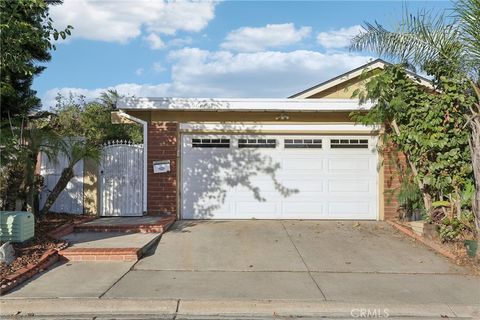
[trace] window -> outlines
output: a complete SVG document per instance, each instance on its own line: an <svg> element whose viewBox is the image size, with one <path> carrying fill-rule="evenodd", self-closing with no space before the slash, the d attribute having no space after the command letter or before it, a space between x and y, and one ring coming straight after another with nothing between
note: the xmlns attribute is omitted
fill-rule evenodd
<svg viewBox="0 0 480 320"><path fill-rule="evenodd" d="M322 148L322 140L320 139L285 139L284 142L284 147L287 148Z"/></svg>
<svg viewBox="0 0 480 320"><path fill-rule="evenodd" d="M333 149L345 148L345 149L349 148L353 148L368 149L368 139L331 139L330 142L330 147Z"/></svg>
<svg viewBox="0 0 480 320"><path fill-rule="evenodd" d="M238 142L238 147L241 148L276 148L276 139L239 139Z"/></svg>
<svg viewBox="0 0 480 320"><path fill-rule="evenodd" d="M193 139L192 140L192 147L195 148L229 148L230 146L230 139L225 139L213 138L215 139L209 138L195 138Z"/></svg>

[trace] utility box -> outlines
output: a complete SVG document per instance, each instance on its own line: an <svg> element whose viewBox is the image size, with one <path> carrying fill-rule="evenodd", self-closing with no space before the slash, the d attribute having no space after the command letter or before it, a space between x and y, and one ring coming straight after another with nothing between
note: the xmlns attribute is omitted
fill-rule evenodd
<svg viewBox="0 0 480 320"><path fill-rule="evenodd" d="M34 237L34 228L35 220L33 214L29 212L19 211L0 211L0 241L5 242L23 242L28 240Z"/></svg>

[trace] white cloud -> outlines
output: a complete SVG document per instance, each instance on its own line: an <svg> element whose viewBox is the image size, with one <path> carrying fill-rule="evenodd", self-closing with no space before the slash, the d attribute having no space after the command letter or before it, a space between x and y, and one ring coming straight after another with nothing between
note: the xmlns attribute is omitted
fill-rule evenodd
<svg viewBox="0 0 480 320"><path fill-rule="evenodd" d="M347 28L342 28L326 32L320 32L317 36L317 43L327 49L334 48L343 48L349 46L351 39L362 31L364 29L359 25L355 25Z"/></svg>
<svg viewBox="0 0 480 320"><path fill-rule="evenodd" d="M371 57L345 53L322 53L313 51L301 50L286 52L271 51L252 53L234 53L226 51L208 51L195 48L187 48L171 52L169 58L171 65L171 81L167 83L154 84L138 84L132 83L122 84L112 87L123 94L139 96L213 97L275 97L279 98L286 97L333 77L367 63ZM77 88L56 88L48 91L43 100L46 107L51 106L57 91L67 94L71 91L83 94L89 98L96 97L107 88L89 90Z"/></svg>
<svg viewBox="0 0 480 320"><path fill-rule="evenodd" d="M144 70L143 68L139 68L135 70L135 74L138 76L140 76L144 74Z"/></svg>
<svg viewBox="0 0 480 320"><path fill-rule="evenodd" d="M248 52L261 51L270 48L275 48L287 46L299 42L310 35L311 31L311 27L304 27L296 28L293 23L287 23L283 24L268 24L264 27L244 27L231 31L227 36L225 41L221 45L222 48L231 50Z"/></svg>
<svg viewBox="0 0 480 320"><path fill-rule="evenodd" d="M168 46L173 47L179 47L187 45L192 43L193 41L194 40L190 37L186 37L184 38L180 38L172 39L172 40L168 42Z"/></svg>
<svg viewBox="0 0 480 320"><path fill-rule="evenodd" d="M173 35L178 31L199 32L213 19L216 2L206 1L194 1L138 0L134 1L128 0L104 0L100 1L78 0L65 0L63 4L51 7L50 12L56 27L62 28L69 24L73 26L72 36L85 39L124 43L141 35L143 29L152 34L160 34Z"/></svg>
<svg viewBox="0 0 480 320"><path fill-rule="evenodd" d="M165 43L162 40L157 34L151 33L144 39L148 42L150 48L155 50L162 49L165 47Z"/></svg>
<svg viewBox="0 0 480 320"><path fill-rule="evenodd" d="M156 62L153 64L153 68L154 72L159 73L160 73L166 70L166 68L161 64L163 63L157 62Z"/></svg>
<svg viewBox="0 0 480 320"><path fill-rule="evenodd" d="M183 95L203 97L285 97L367 63L370 57L346 53L322 53L313 51L301 50L286 52L273 51L250 53L239 53L235 54L227 51L218 51L212 52L194 48L187 48L172 52L169 57L172 63L172 95Z"/></svg>

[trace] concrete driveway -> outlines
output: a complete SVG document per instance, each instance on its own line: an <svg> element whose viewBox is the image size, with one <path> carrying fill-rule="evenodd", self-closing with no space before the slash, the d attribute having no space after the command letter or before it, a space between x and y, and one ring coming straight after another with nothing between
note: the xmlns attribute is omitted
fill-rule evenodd
<svg viewBox="0 0 480 320"><path fill-rule="evenodd" d="M183 319L179 315L243 314L252 319L254 313L296 315L308 313L324 316L326 311L330 315L350 317L352 311L368 309L375 312L388 308L389 312L401 316L438 316L479 315L480 278L469 274L467 269L460 267L401 234L384 222L284 221L251 220L247 221L179 221L161 239L157 247L145 257L136 263L106 262L77 262L64 264L50 270L5 296L0 301L3 312L21 310L34 313L65 312L102 312L138 314L150 311L156 315L165 313L171 318Z"/></svg>
<svg viewBox="0 0 480 320"><path fill-rule="evenodd" d="M456 303L471 304L480 302L480 283L478 278L467 275L468 271L454 264L424 247L397 233L387 224L379 222L293 221L183 221L177 222L169 232L164 235L154 253L138 262L127 274L106 293L104 297L150 297L184 299L248 299L253 300L276 299L319 300L361 302L431 303Z"/></svg>

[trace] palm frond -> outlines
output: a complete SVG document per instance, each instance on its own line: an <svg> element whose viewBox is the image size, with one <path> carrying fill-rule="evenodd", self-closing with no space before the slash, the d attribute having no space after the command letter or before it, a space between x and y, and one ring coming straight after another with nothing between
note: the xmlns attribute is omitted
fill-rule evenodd
<svg viewBox="0 0 480 320"><path fill-rule="evenodd" d="M444 15L434 15L424 11L420 11L417 15L405 14L403 21L398 25L394 31L389 31L377 22L373 23L365 23L363 32L353 38L350 49L359 51L366 50L375 52L381 56L397 62L408 63L418 66L422 66L427 61L431 61L439 59L452 63L457 64L460 57L464 55L463 48L459 41L460 30L457 24L445 24L446 19Z"/></svg>
<svg viewBox="0 0 480 320"><path fill-rule="evenodd" d="M469 59L466 61L472 70L471 76L478 82L480 69L480 0L459 0L456 4L456 10L461 30L461 38L469 54Z"/></svg>

